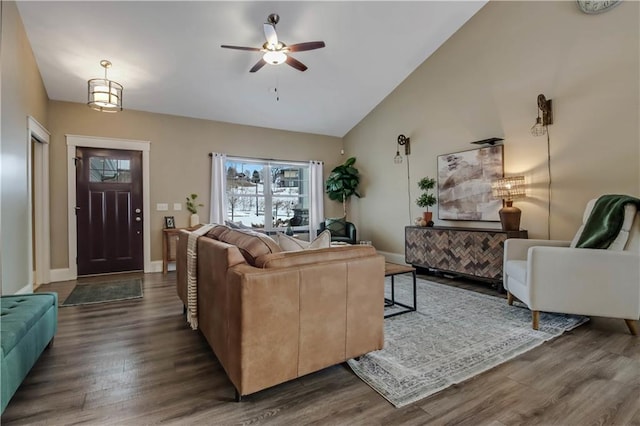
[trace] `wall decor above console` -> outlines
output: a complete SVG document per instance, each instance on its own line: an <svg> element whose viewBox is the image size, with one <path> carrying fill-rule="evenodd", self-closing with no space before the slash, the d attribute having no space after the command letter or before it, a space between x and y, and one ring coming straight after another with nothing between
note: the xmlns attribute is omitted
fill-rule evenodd
<svg viewBox="0 0 640 426"><path fill-rule="evenodd" d="M577 3L581 11L587 14L596 14L605 12L611 9L619 4L621 0L577 0Z"/></svg>
<svg viewBox="0 0 640 426"><path fill-rule="evenodd" d="M491 221L499 221L499 211L502 206L501 200L495 199L492 195L491 185L492 181L503 177L503 145L494 145L476 149L454 153L441 155L437 157L438 177L438 218L442 220Z"/></svg>

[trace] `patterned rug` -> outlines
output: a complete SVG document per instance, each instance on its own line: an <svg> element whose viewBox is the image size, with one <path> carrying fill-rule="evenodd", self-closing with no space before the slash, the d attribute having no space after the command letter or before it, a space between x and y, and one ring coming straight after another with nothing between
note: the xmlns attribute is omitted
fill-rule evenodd
<svg viewBox="0 0 640 426"><path fill-rule="evenodd" d="M72 306L101 303L141 298L143 298L142 283L140 278L101 282L95 282L83 284L77 284L71 293L60 306Z"/></svg>
<svg viewBox="0 0 640 426"><path fill-rule="evenodd" d="M349 360L348 365L360 378L395 406L400 407L424 398L450 386L473 377L513 358L586 322L588 318L580 316L540 313L540 330L531 329L531 312L523 304L509 306L504 299L418 279L417 288L418 311L385 319L385 348L365 355L358 360ZM396 287L395 294L397 300L411 303L410 294L411 277L407 275L395 276ZM389 294L389 278L387 278L387 297Z"/></svg>

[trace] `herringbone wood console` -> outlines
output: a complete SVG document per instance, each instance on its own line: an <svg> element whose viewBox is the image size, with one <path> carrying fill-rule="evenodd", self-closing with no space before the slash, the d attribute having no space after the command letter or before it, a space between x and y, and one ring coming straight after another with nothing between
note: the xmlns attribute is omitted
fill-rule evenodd
<svg viewBox="0 0 640 426"><path fill-rule="evenodd" d="M504 231L497 229L486 229L439 227L418 227L410 226L405 228L405 256L406 262L414 266L455 273L494 282L502 282L503 242L508 238L528 238L527 230L513 231Z"/></svg>

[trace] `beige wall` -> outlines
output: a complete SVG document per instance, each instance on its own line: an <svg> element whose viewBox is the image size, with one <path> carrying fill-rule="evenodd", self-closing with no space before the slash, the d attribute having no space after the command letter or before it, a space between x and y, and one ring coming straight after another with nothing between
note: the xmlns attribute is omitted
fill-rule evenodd
<svg viewBox="0 0 640 426"><path fill-rule="evenodd" d="M505 175L524 174L529 185L529 198L515 203L522 209L522 227L529 230L530 238L547 238L547 138L531 136L530 131L537 115L536 98L540 92L553 100L555 122L550 128L552 190L551 195L551 239L570 239L577 229L586 201L603 193L624 193L640 196L639 77L639 2L624 2L605 14L589 15L581 13L574 2L490 2L343 138L348 155L356 155L364 176L363 191L367 196L353 203L354 218L362 232L360 237L372 240L379 250L404 254L404 227L422 211L413 202L418 197L417 182L423 176L436 177L437 155L471 149L469 142L495 136L505 138ZM393 164L397 136L402 133L411 138L410 196L407 195L407 163ZM499 227L495 222L436 221L437 225Z"/></svg>
<svg viewBox="0 0 640 426"><path fill-rule="evenodd" d="M27 183L28 170L29 140L27 133L27 117L32 116L46 127L47 121L47 96L29 43L15 3L2 1L2 20L0 41L1 63L1 175L0 229L2 244L0 254L2 285L2 294L11 294L31 284L29 280L29 220L30 216Z"/></svg>
<svg viewBox="0 0 640 426"><path fill-rule="evenodd" d="M184 207L185 197L191 193L197 193L205 206L198 211L202 223L208 221L210 190L210 152L223 152L227 155L290 160L319 160L325 162L325 175L336 165L344 160L339 153L343 143L340 138L275 130L167 115L128 110L115 114L99 113L82 104L52 101L49 106L49 119L51 135L50 160L51 194L51 260L53 269L68 268L67 183L66 134L150 141L150 199L152 211L151 218L151 260L161 260L161 231L165 214L175 216L177 226L187 226L189 214ZM329 214L340 211L340 204L325 200L325 210ZM156 203L169 203L169 212L155 211ZM171 211L173 203L183 203L183 211Z"/></svg>

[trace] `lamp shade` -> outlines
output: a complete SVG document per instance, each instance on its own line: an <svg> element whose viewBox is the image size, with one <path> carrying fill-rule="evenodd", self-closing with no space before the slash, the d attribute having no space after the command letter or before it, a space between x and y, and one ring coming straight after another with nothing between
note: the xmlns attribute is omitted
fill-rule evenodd
<svg viewBox="0 0 640 426"><path fill-rule="evenodd" d="M104 112L113 112L122 111L122 92L123 88L120 84L110 80L104 79L93 79L88 81L88 105L94 109Z"/></svg>
<svg viewBox="0 0 640 426"><path fill-rule="evenodd" d="M102 60L100 64L105 70L105 74L104 78L97 78L88 80L88 98L87 105L96 110L103 112L115 112L122 111L122 98L123 86L120 84L107 78L107 71L112 65L110 61L106 60Z"/></svg>
<svg viewBox="0 0 640 426"><path fill-rule="evenodd" d="M509 201L518 198L522 198L526 196L525 187L525 180L524 176L516 176L512 177L507 177L495 180L492 183L492 195L497 198L501 198Z"/></svg>

